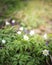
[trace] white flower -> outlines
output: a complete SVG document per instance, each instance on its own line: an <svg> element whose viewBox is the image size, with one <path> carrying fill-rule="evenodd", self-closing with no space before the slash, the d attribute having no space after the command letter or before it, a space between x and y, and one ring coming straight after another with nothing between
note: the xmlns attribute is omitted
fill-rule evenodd
<svg viewBox="0 0 52 65"><path fill-rule="evenodd" d="M5 23L6 25L10 25L10 24L7 20Z"/></svg>
<svg viewBox="0 0 52 65"><path fill-rule="evenodd" d="M15 22L15 20L12 20L13 25Z"/></svg>
<svg viewBox="0 0 52 65"><path fill-rule="evenodd" d="M46 32L43 37L46 41L48 38Z"/></svg>
<svg viewBox="0 0 52 65"><path fill-rule="evenodd" d="M21 33L21 31L19 31L16 33L20 35Z"/></svg>
<svg viewBox="0 0 52 65"><path fill-rule="evenodd" d="M32 36L35 34L34 30L31 30L29 34Z"/></svg>
<svg viewBox="0 0 52 65"><path fill-rule="evenodd" d="M45 50L47 49L43 50L43 55L47 56L48 54L49 56L49 50Z"/></svg>
<svg viewBox="0 0 52 65"><path fill-rule="evenodd" d="M29 40L29 37L26 35L24 35L23 38L25 40Z"/></svg>
<svg viewBox="0 0 52 65"><path fill-rule="evenodd" d="M23 27L20 27L19 30L23 31Z"/></svg>
<svg viewBox="0 0 52 65"><path fill-rule="evenodd" d="M6 42L6 40L3 39L2 42L4 45Z"/></svg>

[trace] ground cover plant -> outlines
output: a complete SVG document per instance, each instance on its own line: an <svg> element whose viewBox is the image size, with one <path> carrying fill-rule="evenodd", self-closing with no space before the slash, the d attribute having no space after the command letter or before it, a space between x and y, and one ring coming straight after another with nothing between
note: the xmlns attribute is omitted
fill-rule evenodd
<svg viewBox="0 0 52 65"><path fill-rule="evenodd" d="M51 65L52 59L52 43L51 39L49 43L45 41L45 39L41 36L37 34L36 34L32 36L30 34L26 34L22 31L19 31L19 28L17 32L16 32L14 27L8 26L10 27L6 26L4 29L0 29L0 65L46 65L46 63L49 65L50 64Z"/></svg>

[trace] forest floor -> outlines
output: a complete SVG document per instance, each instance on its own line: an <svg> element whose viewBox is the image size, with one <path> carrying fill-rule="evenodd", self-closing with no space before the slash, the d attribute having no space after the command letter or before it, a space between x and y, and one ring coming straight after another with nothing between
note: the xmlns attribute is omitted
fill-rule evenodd
<svg viewBox="0 0 52 65"><path fill-rule="evenodd" d="M36 33L41 34L41 33L48 33L48 34L50 33L50 34L52 34L52 2L44 2L44 1L28 1L27 5L26 6L23 5L24 4L24 2L21 3L20 6L23 7L23 8L20 9L17 5L16 8L12 14L6 16L9 16L9 18L15 18L17 20L17 22L19 22L20 23L20 25L25 26L29 29L32 29L35 30ZM24 7L23 6L24 6ZM19 10L18 10L19 9Z"/></svg>
<svg viewBox="0 0 52 65"><path fill-rule="evenodd" d="M22 9L18 11L16 10L13 15L13 16L19 20L20 20L20 22L23 26L23 22L25 26L26 25L29 29L32 29L33 28L36 32L40 34L44 32L45 33L51 33L52 35L52 2L36 1L30 1L26 4L28 5Z"/></svg>

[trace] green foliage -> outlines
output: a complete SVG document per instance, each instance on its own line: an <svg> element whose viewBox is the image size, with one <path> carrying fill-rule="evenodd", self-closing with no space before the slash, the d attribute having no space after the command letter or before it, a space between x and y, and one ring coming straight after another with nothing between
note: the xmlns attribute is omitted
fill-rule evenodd
<svg viewBox="0 0 52 65"><path fill-rule="evenodd" d="M1 15L0 13L1 18L6 18L11 16L13 12L17 10L17 11L24 8L24 5L25 7L27 3L25 1L23 4L22 0L3 0L5 1L1 0L0 1L0 11Z"/></svg>
<svg viewBox="0 0 52 65"><path fill-rule="evenodd" d="M42 52L44 49L48 49L50 52L50 56L52 53L52 44L50 41L50 43L47 47L45 43L45 42L41 36L37 35L33 36L34 37L29 36L30 39L27 41L24 40L23 37L24 34L23 33L20 35L18 35L15 31L14 27L5 27L4 29L0 29L0 65L44 65L45 64L45 60L46 58L42 53ZM6 39L6 43L4 44L1 42L3 38L5 41Z"/></svg>

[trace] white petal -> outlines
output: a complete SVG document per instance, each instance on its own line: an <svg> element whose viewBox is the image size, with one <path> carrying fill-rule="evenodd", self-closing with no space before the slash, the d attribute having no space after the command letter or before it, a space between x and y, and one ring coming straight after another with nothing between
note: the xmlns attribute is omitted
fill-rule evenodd
<svg viewBox="0 0 52 65"><path fill-rule="evenodd" d="M48 54L49 56L49 50L45 50L47 49L43 50L43 55L47 56Z"/></svg>
<svg viewBox="0 0 52 65"><path fill-rule="evenodd" d="M31 30L29 34L32 36L35 34L34 30Z"/></svg>
<svg viewBox="0 0 52 65"><path fill-rule="evenodd" d="M46 41L48 38L46 32L43 37Z"/></svg>
<svg viewBox="0 0 52 65"><path fill-rule="evenodd" d="M2 42L4 45L6 42L6 40L3 39Z"/></svg>
<svg viewBox="0 0 52 65"><path fill-rule="evenodd" d="M7 20L5 23L6 25L10 25L10 24Z"/></svg>
<svg viewBox="0 0 52 65"><path fill-rule="evenodd" d="M21 31L18 31L17 34L21 34Z"/></svg>
<svg viewBox="0 0 52 65"><path fill-rule="evenodd" d="M23 38L25 40L29 40L29 37L26 35L24 35Z"/></svg>
<svg viewBox="0 0 52 65"><path fill-rule="evenodd" d="M20 27L19 30L23 31L23 27Z"/></svg>
<svg viewBox="0 0 52 65"><path fill-rule="evenodd" d="M15 23L15 20L12 20L12 23Z"/></svg>

